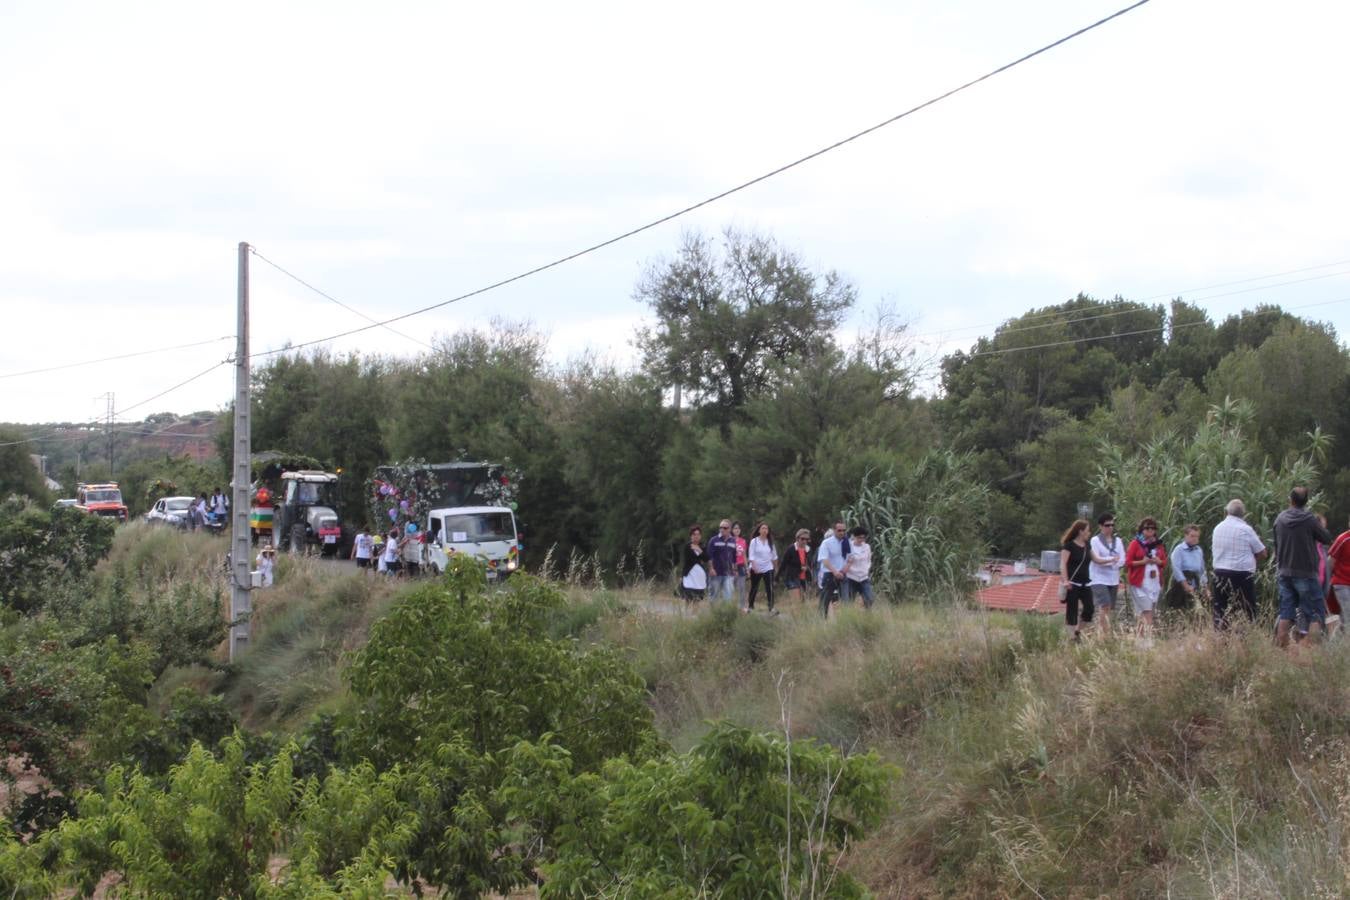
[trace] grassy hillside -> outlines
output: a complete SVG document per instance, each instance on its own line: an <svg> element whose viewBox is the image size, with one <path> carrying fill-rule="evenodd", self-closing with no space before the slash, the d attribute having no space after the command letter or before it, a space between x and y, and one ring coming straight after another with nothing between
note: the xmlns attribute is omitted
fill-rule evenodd
<svg viewBox="0 0 1350 900"><path fill-rule="evenodd" d="M1057 621L972 611L952 602L845 612L823 623L808 604L776 618L705 609L691 615L662 589L594 590L575 586L553 632L621 647L644 677L659 729L679 750L693 745L715 718L827 741L846 749L875 749L899 768L887 822L852 852L845 864L881 896L1310 896L1343 896L1350 892L1350 766L1350 654L1342 642L1294 653L1276 651L1262 630L1219 637L1200 625L1181 626L1146 650L1126 637L1075 645L1062 642ZM398 598L400 587L304 560L281 563L277 587L259 595L255 644L248 658L225 675L180 672L177 679L222 693L252 728L287 731L318 711L344 702L340 674L345 652L361 644L369 623Z"/></svg>

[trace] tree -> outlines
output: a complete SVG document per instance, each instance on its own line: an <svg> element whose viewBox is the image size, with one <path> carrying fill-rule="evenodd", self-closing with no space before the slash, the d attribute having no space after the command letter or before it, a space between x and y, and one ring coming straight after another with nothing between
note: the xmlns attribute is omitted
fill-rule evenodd
<svg viewBox="0 0 1350 900"><path fill-rule="evenodd" d="M647 304L656 316L657 326L638 333L646 370L662 381L688 390L695 402L704 403L725 436L750 399L760 394L774 381L774 362L782 366L833 345L832 333L856 299L856 289L836 272L814 273L795 255L768 237L729 229L725 231L722 253L708 237L689 232L675 260L653 264L638 284L635 298Z"/></svg>
<svg viewBox="0 0 1350 900"><path fill-rule="evenodd" d="M26 434L18 428L4 427L0 429L0 500L15 494L46 504L50 499L42 475L30 455L36 445L25 441Z"/></svg>

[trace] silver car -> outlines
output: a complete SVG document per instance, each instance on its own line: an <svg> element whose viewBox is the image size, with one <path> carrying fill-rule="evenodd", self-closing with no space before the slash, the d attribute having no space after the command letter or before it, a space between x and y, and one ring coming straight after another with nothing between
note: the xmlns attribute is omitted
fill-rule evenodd
<svg viewBox="0 0 1350 900"><path fill-rule="evenodd" d="M189 510L195 499L189 496L181 497L169 497L158 500L144 518L147 523L169 525L181 529L189 528L190 520Z"/></svg>

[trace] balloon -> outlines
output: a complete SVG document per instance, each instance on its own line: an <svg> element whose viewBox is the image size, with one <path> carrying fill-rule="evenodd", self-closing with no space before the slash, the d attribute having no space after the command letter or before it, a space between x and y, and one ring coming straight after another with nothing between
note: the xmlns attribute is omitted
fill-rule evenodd
<svg viewBox="0 0 1350 900"><path fill-rule="evenodd" d="M407 511L409 507L409 502L405 499L400 501L400 507L403 511Z"/></svg>
<svg viewBox="0 0 1350 900"><path fill-rule="evenodd" d="M396 521L398 515L398 511L394 508L390 508L388 511L388 515L391 521Z"/></svg>

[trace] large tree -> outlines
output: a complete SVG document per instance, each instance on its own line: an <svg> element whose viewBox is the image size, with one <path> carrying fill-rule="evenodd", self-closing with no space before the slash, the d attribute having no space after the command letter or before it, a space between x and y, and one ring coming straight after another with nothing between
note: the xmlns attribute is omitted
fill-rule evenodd
<svg viewBox="0 0 1350 900"><path fill-rule="evenodd" d="M638 284L635 297L650 306L657 320L654 328L641 330L638 339L647 371L664 382L687 390L695 402L706 406L725 436L748 402L771 385L776 370L833 343L833 331L856 299L856 289L836 272L814 273L794 254L769 237L727 229L720 247L713 239L697 233L687 233L677 258L652 265Z"/></svg>

